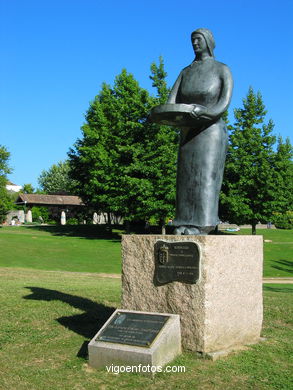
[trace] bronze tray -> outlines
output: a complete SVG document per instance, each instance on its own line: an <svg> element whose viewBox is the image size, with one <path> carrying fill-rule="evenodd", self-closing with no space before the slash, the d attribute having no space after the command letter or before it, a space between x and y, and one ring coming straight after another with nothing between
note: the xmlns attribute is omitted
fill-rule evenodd
<svg viewBox="0 0 293 390"><path fill-rule="evenodd" d="M182 127L196 127L206 125L212 121L210 118L202 116L199 118L194 118L191 114L195 106L191 104L163 104L155 107L150 111L150 121L161 124ZM206 107L200 106L204 108Z"/></svg>

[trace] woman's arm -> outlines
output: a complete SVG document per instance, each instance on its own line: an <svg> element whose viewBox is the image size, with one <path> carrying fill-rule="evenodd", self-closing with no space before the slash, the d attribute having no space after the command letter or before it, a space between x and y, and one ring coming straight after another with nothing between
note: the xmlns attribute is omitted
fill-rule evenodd
<svg viewBox="0 0 293 390"><path fill-rule="evenodd" d="M233 82L232 75L229 68L225 65L221 64L222 66L221 78L222 84L221 93L218 101L216 105L215 105L210 109L211 113L214 117L218 117L222 115L227 109L230 103L232 95L233 86Z"/></svg>
<svg viewBox="0 0 293 390"><path fill-rule="evenodd" d="M221 88L219 96L217 103L210 107L203 107L199 105L194 104L194 108L190 115L195 118L204 118L213 120L218 118L225 112L229 105L231 100L233 87L233 81L231 73L228 67L223 64L219 64L219 77L221 81Z"/></svg>

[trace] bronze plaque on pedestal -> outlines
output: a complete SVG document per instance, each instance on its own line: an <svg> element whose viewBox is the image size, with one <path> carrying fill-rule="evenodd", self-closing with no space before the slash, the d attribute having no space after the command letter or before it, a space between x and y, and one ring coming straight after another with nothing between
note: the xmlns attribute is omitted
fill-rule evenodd
<svg viewBox="0 0 293 390"><path fill-rule="evenodd" d="M172 242L162 241L157 241L155 244L155 275L154 279L157 284L164 284L175 281L186 283L195 283L198 281L200 272L200 252L199 247L195 242L187 241Z"/></svg>

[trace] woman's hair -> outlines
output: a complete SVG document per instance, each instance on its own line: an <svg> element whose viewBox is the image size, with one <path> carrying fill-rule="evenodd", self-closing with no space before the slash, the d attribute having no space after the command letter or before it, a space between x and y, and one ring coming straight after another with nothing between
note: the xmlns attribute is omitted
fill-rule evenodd
<svg viewBox="0 0 293 390"><path fill-rule="evenodd" d="M214 57L214 55L213 51L215 47L215 41L212 33L209 29L203 28L199 28L191 33L191 39L193 39L193 36L196 34L201 34L204 38L208 48L210 55L210 56Z"/></svg>

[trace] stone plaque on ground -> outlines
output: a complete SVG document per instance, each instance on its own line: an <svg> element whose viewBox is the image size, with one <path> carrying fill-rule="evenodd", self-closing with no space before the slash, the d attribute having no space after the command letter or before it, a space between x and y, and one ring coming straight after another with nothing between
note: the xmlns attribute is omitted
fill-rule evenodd
<svg viewBox="0 0 293 390"><path fill-rule="evenodd" d="M189 283L195 283L198 281L200 273L200 250L198 245L194 242L188 241L182 242L169 242L160 240L156 242L154 247L155 255L155 281L159 284L165 284L174 281Z"/></svg>
<svg viewBox="0 0 293 390"><path fill-rule="evenodd" d="M134 345L148 347L150 346L165 324L170 316L166 315L152 314L146 314L130 312L125 312L117 311L115 315L96 339L96 341L103 341L124 344Z"/></svg>
<svg viewBox="0 0 293 390"><path fill-rule="evenodd" d="M101 367L113 364L125 365L125 364L160 366L164 366L181 353L181 339L180 316L176 314L153 312L133 311L117 309L90 342L88 346L89 358L89 364L93 367Z"/></svg>

